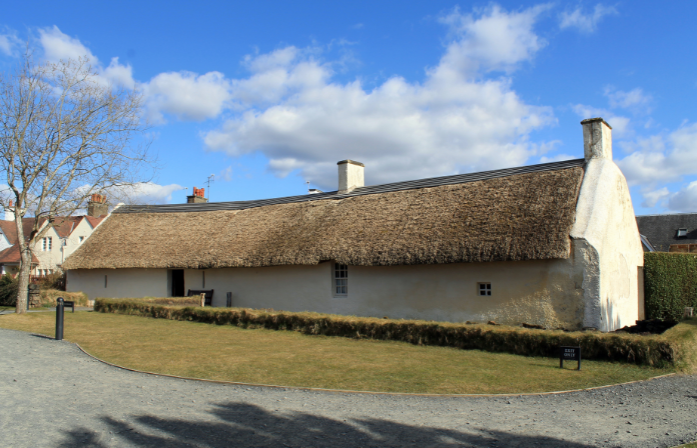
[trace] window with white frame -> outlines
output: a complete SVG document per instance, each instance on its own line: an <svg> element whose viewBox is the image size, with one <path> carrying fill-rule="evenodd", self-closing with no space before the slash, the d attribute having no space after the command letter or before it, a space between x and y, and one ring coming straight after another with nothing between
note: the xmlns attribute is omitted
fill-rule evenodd
<svg viewBox="0 0 697 448"><path fill-rule="evenodd" d="M348 296L348 266L344 264L335 263L333 271L333 296Z"/></svg>
<svg viewBox="0 0 697 448"><path fill-rule="evenodd" d="M479 296L490 296L492 295L491 284L492 283L478 283L478 292Z"/></svg>
<svg viewBox="0 0 697 448"><path fill-rule="evenodd" d="M52 237L46 237L42 238L42 251L51 251L52 249Z"/></svg>

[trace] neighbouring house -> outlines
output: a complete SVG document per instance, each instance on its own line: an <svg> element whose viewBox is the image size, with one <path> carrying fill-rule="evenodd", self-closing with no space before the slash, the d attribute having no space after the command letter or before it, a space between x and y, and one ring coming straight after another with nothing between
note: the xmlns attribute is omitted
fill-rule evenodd
<svg viewBox="0 0 697 448"><path fill-rule="evenodd" d="M339 162L339 187L337 191L254 201L212 203L190 200L185 204L117 207L88 240L65 261L68 291L84 291L91 299L105 297L182 296L188 289L213 290L212 306L232 306L367 316L461 322L465 321L538 324L550 328L613 330L643 318L643 253L626 179L612 159L611 128L602 118L583 120L584 159L364 187L364 165L350 160Z"/></svg>
<svg viewBox="0 0 697 448"><path fill-rule="evenodd" d="M45 276L61 270L63 262L73 251L87 240L94 230L104 219L108 213L105 195L94 194L88 204L88 215L61 217L54 217L51 222L44 218L40 218L40 230L49 225L47 233L36 241L32 249L32 264L31 273L35 276ZM0 221L0 274L16 275L19 271L20 255L14 211L6 210L4 220ZM23 218L25 240L29 238L35 221L34 217Z"/></svg>
<svg viewBox="0 0 697 448"><path fill-rule="evenodd" d="M664 214L637 216L636 219L639 230L641 234L646 240L644 247L644 251L673 252L684 252L693 253L697 252L697 213L683 213L679 214Z"/></svg>

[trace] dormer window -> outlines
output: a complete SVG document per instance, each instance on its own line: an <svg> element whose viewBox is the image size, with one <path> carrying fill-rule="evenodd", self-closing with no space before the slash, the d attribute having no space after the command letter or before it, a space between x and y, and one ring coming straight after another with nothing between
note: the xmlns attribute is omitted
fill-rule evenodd
<svg viewBox="0 0 697 448"><path fill-rule="evenodd" d="M683 238L687 237L687 229L685 228L679 228L677 232L677 237L679 238Z"/></svg>

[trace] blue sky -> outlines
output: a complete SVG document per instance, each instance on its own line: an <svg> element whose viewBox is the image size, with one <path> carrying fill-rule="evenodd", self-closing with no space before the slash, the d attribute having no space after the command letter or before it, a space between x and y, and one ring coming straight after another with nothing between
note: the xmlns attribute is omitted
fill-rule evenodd
<svg viewBox="0 0 697 448"><path fill-rule="evenodd" d="M614 158L629 180L636 214L697 211L697 78L695 57L697 2L477 2L307 1L285 2L122 2L14 2L4 6L0 22L0 67L10 68L28 40L38 56L49 60L86 55L108 81L143 92L153 145L162 166L153 182L140 190L144 202L182 202L193 186L203 187L209 174L216 175L210 193L213 202L305 194L307 188L336 189L336 162L348 158L365 162L367 184L414 179L583 157L580 119L601 115L613 126Z"/></svg>

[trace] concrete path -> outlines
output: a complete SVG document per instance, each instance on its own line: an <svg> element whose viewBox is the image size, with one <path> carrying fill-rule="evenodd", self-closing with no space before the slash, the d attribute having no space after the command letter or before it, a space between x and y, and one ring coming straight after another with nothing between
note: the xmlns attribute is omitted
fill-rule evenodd
<svg viewBox="0 0 697 448"><path fill-rule="evenodd" d="M83 446L108 447L424 447L669 447L697 439L697 376L674 376L629 385L567 394L502 397L432 397L338 393L226 385L176 379L131 372L106 365L85 355L73 344L16 331L0 329L0 447L66 447Z"/></svg>

